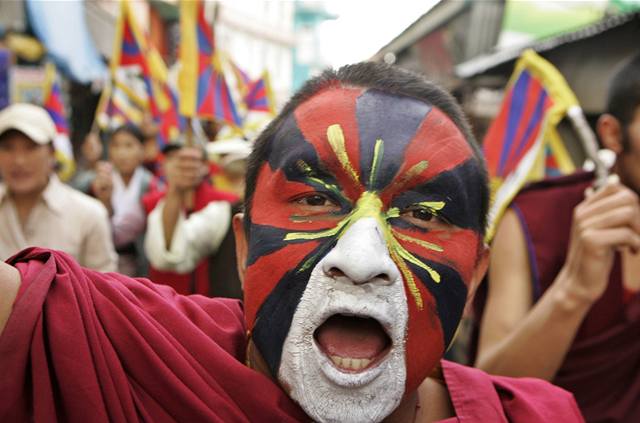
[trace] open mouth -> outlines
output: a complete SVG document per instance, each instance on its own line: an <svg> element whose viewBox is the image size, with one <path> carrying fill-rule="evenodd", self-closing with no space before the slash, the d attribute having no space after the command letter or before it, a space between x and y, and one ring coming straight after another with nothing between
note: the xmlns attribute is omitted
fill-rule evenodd
<svg viewBox="0 0 640 423"><path fill-rule="evenodd" d="M362 372L376 365L386 356L390 349L392 342L380 323L374 318L340 314L335 314L330 317L314 331L315 341L321 350L331 361L335 367L342 371L356 373Z"/></svg>

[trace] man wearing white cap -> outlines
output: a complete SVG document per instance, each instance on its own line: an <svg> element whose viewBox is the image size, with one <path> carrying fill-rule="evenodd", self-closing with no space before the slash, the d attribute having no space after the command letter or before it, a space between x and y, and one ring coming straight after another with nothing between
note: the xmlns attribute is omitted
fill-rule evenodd
<svg viewBox="0 0 640 423"><path fill-rule="evenodd" d="M111 271L116 269L117 260L109 227L107 211L98 201L67 186L58 179L54 171L55 163L54 148L52 142L56 134L54 122L43 108L30 104L14 104L0 111L0 207L0 259L4 260L28 246L39 246L62 250L72 255L84 266L103 271Z"/></svg>

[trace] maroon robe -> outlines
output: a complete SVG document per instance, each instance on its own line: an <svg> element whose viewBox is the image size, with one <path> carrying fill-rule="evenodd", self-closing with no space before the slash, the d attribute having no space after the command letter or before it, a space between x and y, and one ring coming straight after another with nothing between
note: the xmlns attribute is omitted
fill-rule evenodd
<svg viewBox="0 0 640 423"><path fill-rule="evenodd" d="M21 272L22 282L12 313L0 338L0 421L77 422L170 422L270 422L309 421L305 415L272 380L244 365L245 333L241 303L234 300L178 295L169 287L112 273L105 274L81 268L69 255L32 247L9 260ZM483 372L443 361L443 372L457 416L445 422L530 422L549 421L582 422L571 394L540 380L491 377Z"/></svg>
<svg viewBox="0 0 640 423"><path fill-rule="evenodd" d="M611 273L609 283L603 295L592 307L585 318L553 382L573 393L588 422L640 422L640 294L625 292L622 282L620 257L617 256ZM533 286L534 302L551 285L565 262L569 239L573 210L583 199L585 189L592 184L593 175L589 173L581 173L571 176L551 179L531 186L519 195L512 206L520 219L528 244Z"/></svg>

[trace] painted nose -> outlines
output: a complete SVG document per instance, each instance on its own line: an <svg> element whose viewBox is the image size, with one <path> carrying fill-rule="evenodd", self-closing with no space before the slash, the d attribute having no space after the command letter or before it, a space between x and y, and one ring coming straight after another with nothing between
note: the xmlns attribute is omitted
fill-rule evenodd
<svg viewBox="0 0 640 423"><path fill-rule="evenodd" d="M326 275L335 278L347 277L354 284L374 283L383 284L390 284L396 281L399 276L397 267L390 257L382 231L377 221L369 217L358 220L340 237L335 247L328 253L323 262L323 270Z"/></svg>

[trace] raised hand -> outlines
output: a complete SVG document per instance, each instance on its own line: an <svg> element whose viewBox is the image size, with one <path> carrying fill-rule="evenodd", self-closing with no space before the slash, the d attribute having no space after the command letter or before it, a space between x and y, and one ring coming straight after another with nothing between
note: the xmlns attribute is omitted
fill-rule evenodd
<svg viewBox="0 0 640 423"><path fill-rule="evenodd" d="M594 302L605 292L613 262L615 251L628 249L633 252L640 250L640 202L636 194L614 178L597 191L588 190L586 197L574 210L569 248L566 261L562 271L565 275L569 291L578 298Z"/></svg>
<svg viewBox="0 0 640 423"><path fill-rule="evenodd" d="M92 183L92 191L98 200L100 200L105 206L111 215L113 211L111 202L111 198L113 190L113 185L112 178L113 168L111 164L105 161L101 161L96 164L96 176Z"/></svg>

